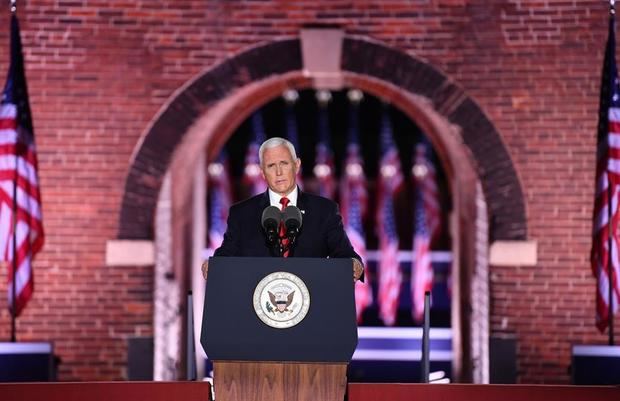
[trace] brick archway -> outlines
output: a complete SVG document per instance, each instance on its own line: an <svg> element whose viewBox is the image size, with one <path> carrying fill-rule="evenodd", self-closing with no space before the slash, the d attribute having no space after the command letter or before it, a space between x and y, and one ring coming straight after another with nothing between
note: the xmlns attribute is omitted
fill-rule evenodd
<svg viewBox="0 0 620 401"><path fill-rule="evenodd" d="M457 85L435 68L411 56L378 43L358 38L345 37L342 52L341 67L350 84L361 84L368 90L374 86L372 81L388 83L410 95L425 97L437 114L459 129L461 138L473 156L477 174L481 182L488 205L490 226L490 240L524 240L527 235L525 206L521 186L508 152L498 132L479 106ZM302 62L300 41L295 39L272 42L249 49L208 70L179 90L176 95L159 113L145 132L133 159L127 176L121 209L118 234L118 239L152 239L155 207L163 176L168 169L174 152L194 124L219 102L254 82L281 76L280 82L275 87L297 86L305 87L313 84L301 74ZM236 107L236 116L246 116L262 103L246 98L245 103ZM423 112L403 99L399 105L412 116L423 117ZM442 139L430 134L441 155ZM377 95L391 97L386 90L378 88Z"/></svg>
<svg viewBox="0 0 620 401"><path fill-rule="evenodd" d="M356 87L390 102L417 123L432 141L449 179L454 208L450 225L453 241L453 280L452 295L453 365L455 376L462 381L472 381L475 363L472 358L473 322L488 321L488 293L479 294L472 290L475 277L480 276L477 261L481 235L476 229L479 199L485 202L484 241L523 240L527 236L525 208L521 186L509 155L500 135L479 106L460 88L435 68L413 57L380 44L362 39L344 37L337 80L345 87ZM206 150L212 156L236 129L253 111L290 88L299 89L317 87L316 77L302 68L302 42L298 40L283 40L255 47L229 59L201 75L181 89L153 120L136 152L127 178L118 235L119 239L152 239L157 197L165 174L170 171L174 188L172 195L174 267L179 274L180 285L188 285L188 270L197 263L190 258L194 218L191 214L192 194L191 172L195 171L200 156ZM476 297L486 299L483 307L476 307ZM475 311L484 311L484 316L474 317Z"/></svg>

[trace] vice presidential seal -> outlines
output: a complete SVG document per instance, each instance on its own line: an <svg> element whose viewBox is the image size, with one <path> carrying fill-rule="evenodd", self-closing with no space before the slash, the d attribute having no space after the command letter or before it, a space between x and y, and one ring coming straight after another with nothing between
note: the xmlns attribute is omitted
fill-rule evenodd
<svg viewBox="0 0 620 401"><path fill-rule="evenodd" d="M293 327L304 319L309 309L310 303L310 294L304 282L296 275L286 272L274 272L263 278L258 284L255 289L253 297L253 303L255 311L260 320L269 326L282 329Z"/></svg>

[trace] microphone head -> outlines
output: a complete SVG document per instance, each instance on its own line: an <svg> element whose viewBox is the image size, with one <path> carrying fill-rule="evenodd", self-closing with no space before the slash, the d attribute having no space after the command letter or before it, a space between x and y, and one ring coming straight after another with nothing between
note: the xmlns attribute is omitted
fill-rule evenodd
<svg viewBox="0 0 620 401"><path fill-rule="evenodd" d="M261 219L261 223L263 228L266 232L274 232L278 230L278 227L282 218L282 213L277 207L273 206L269 206L263 210Z"/></svg>
<svg viewBox="0 0 620 401"><path fill-rule="evenodd" d="M295 206L290 205L285 208L283 212L283 218L285 227L289 230L299 229L302 224L302 214L299 208Z"/></svg>

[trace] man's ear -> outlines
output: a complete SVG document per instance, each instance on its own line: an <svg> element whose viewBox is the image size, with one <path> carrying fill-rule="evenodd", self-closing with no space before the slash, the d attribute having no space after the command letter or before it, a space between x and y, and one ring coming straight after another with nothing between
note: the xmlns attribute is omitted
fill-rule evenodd
<svg viewBox="0 0 620 401"><path fill-rule="evenodd" d="M295 162L295 174L299 173L301 165L301 159L299 158L297 158Z"/></svg>

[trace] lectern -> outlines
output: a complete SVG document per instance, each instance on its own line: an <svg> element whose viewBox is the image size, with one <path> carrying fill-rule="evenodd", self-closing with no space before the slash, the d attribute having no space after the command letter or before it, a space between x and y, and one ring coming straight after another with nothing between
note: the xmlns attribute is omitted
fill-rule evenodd
<svg viewBox="0 0 620 401"><path fill-rule="evenodd" d="M342 401L346 390L346 369L357 345L357 333L351 259L289 258L243 258L221 257L210 258L202 325L201 342L208 356L214 363L214 388L217 401Z"/></svg>

